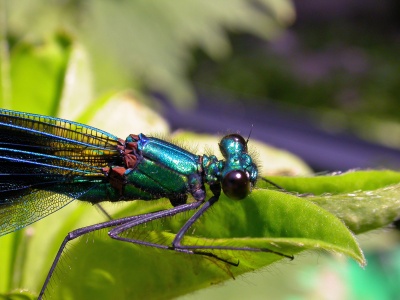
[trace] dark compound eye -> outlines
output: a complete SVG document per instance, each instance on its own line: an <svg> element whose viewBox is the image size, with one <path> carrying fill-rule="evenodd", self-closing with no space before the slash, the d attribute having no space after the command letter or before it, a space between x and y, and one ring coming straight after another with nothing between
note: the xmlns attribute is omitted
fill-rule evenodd
<svg viewBox="0 0 400 300"><path fill-rule="evenodd" d="M250 183L248 178L245 172L240 170L233 170L226 174L222 182L222 187L223 191L228 197L232 199L239 200L245 198L250 192Z"/></svg>
<svg viewBox="0 0 400 300"><path fill-rule="evenodd" d="M231 139L238 143L242 144L243 146L247 146L245 145L247 144L245 140L241 135L237 134L231 134L226 136L223 138L230 139Z"/></svg>
<svg viewBox="0 0 400 300"><path fill-rule="evenodd" d="M231 134L224 136L221 142L224 142L224 140L230 140L234 142L234 143L238 143L242 145L247 153L247 143L243 137L239 134L233 133L235 134Z"/></svg>
<svg viewBox="0 0 400 300"><path fill-rule="evenodd" d="M231 134L223 137L219 144L219 146L220 150L224 157L226 157L231 153L235 152L238 153L238 151L247 153L247 143L241 135L237 134Z"/></svg>

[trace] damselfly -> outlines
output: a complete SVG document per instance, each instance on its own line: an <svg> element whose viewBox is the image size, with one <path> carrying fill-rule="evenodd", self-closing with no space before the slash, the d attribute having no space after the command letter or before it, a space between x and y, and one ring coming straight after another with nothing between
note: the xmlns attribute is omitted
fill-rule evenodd
<svg viewBox="0 0 400 300"><path fill-rule="evenodd" d="M86 201L95 204L104 201L154 200L166 197L171 201L172 209L111 220L72 231L67 235L59 249L39 295L41 299L66 245L70 241L87 233L110 227L109 236L113 239L187 253L207 256L233 264L215 255L211 250L218 249L269 252L291 258L291 256L265 249L244 247L206 246L188 246L181 243L185 234L197 219L218 200L222 189L230 199L243 199L250 193L256 182L258 174L257 167L247 150L247 142L240 134L232 134L224 136L218 145L225 160L219 160L213 155L196 155L164 140L140 134L131 134L124 140L106 132L83 124L52 117L0 109L0 235L4 235L24 227L56 211L74 200ZM166 245L124 237L121 234L129 229L144 223L194 209L198 209L181 228L176 235L171 245ZM214 195L206 201L206 183ZM186 203L189 194L194 198L194 202Z"/></svg>

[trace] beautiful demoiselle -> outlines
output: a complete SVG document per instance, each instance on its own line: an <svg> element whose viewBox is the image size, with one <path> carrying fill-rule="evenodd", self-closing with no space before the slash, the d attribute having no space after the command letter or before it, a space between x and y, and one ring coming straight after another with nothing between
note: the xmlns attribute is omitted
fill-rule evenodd
<svg viewBox="0 0 400 300"><path fill-rule="evenodd" d="M41 290L39 297L41 299L66 245L70 241L87 233L110 227L109 235L113 239L187 253L208 256L228 263L235 264L213 254L211 250L220 249L269 252L291 258L291 256L265 249L244 247L208 246L181 245L181 241L187 231L199 217L217 201L222 190L230 199L243 199L250 193L257 179L258 173L257 167L248 153L246 140L240 134L232 134L224 136L218 145L225 160L219 160L213 155L195 155L169 142L142 134L131 134L124 140L106 132L83 124L52 117L0 109L0 235L4 235L24 227L56 211L74 200L86 201L95 204L104 201L150 200L168 198L173 207L166 210L108 221L75 230L68 234L61 245ZM120 235L131 228L150 221L170 216L193 209L198 209L181 228L176 235L171 245L166 245L124 237ZM209 186L213 195L207 202L205 183ZM188 195L192 196L195 201L187 204Z"/></svg>

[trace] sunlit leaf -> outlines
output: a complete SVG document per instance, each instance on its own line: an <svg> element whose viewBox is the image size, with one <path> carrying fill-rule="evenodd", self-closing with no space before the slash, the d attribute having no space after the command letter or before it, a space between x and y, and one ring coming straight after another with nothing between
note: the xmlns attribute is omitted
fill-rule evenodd
<svg viewBox="0 0 400 300"><path fill-rule="evenodd" d="M288 191L301 194L306 193L310 194L308 198L315 203L328 210L344 221L347 226L355 233L359 234L364 232L386 226L396 220L400 213L400 173L388 170L369 170L365 171L355 171L337 175L332 175L308 177L277 177L271 176L267 178L278 184ZM272 187L262 180L258 183L260 187Z"/></svg>
<svg viewBox="0 0 400 300"><path fill-rule="evenodd" d="M244 273L264 267L284 258L273 253L260 253L225 250L214 250L215 255L232 262L240 262L237 267L213 258L179 253L104 239L104 230L100 238L98 233L82 239L68 251L67 258L60 264L62 279L58 282L54 280L53 289L49 290L49 294L57 298L71 297L75 299L86 298L96 294L96 299L109 299L110 295L121 299L149 297L153 299L172 298L226 280ZM279 192L264 190L257 190L248 198L239 202L231 200L223 196L220 201L195 224L189 236L185 237L184 243L190 245L203 245L265 248L289 255L295 255L303 250L316 249L342 253L352 257L361 264L365 263L362 253L352 235L336 217L305 199ZM130 236L169 244L182 223L189 215L168 218L160 222L149 223L127 234ZM141 204L138 203L125 210L125 214ZM79 280L80 274L85 274L85 285ZM66 274L62 269L67 266L71 269Z"/></svg>

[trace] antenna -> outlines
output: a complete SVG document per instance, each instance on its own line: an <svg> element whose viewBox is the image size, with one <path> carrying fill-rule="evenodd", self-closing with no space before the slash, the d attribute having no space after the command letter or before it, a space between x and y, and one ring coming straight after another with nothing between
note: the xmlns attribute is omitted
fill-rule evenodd
<svg viewBox="0 0 400 300"><path fill-rule="evenodd" d="M247 145L251 135L254 125L252 124L251 123L251 127L247 140L246 141L246 145Z"/></svg>

